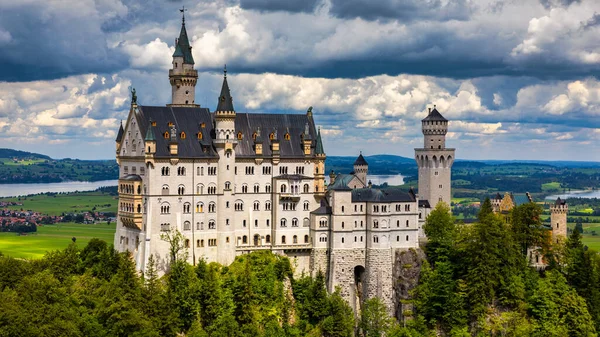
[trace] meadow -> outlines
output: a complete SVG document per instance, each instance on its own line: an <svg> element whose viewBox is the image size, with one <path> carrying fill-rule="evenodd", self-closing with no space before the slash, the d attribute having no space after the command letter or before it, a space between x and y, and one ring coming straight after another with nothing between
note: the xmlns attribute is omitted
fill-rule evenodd
<svg viewBox="0 0 600 337"><path fill-rule="evenodd" d="M8 209L19 210L31 210L48 215L60 215L63 213L76 213L86 211L113 212L117 212L118 197L106 193L96 192L77 192L79 193L59 194L44 194L27 197L13 198L2 198L0 201L9 201L22 202L23 206L9 206Z"/></svg>
<svg viewBox="0 0 600 337"><path fill-rule="evenodd" d="M46 252L65 248L71 243L74 236L79 247L83 247L93 238L98 238L103 240L110 244L113 240L115 231L115 222L108 225L106 223L90 224L60 223L61 224L39 226L37 233L28 233L28 235L20 236L14 233L10 233L4 232L0 233L0 252L6 256L18 258L36 259L42 257Z"/></svg>

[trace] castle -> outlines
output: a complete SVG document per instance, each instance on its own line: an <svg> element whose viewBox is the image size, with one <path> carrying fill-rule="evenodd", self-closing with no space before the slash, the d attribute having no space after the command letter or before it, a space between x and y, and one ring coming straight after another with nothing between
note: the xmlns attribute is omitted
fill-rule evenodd
<svg viewBox="0 0 600 337"><path fill-rule="evenodd" d="M422 122L425 146L414 150L419 170L419 192L373 188L368 180L368 164L361 153L351 174L331 174L329 184L325 184L325 153L320 131L315 124L311 108L304 114L236 113L225 72L216 110L212 112L195 103L195 86L198 80L184 21L176 45L169 77L172 88L172 102L165 106L139 106L134 90L129 114L116 139L116 156L119 167L119 209L114 244L117 250L132 252L138 270L144 271L151 255L158 261L158 268L164 273L169 262L169 243L160 237L166 233L182 232L189 262L195 264L199 259L228 265L238 255L260 250L267 250L288 256L294 265L296 274L324 272L329 292L340 286L343 297L357 310L361 298L380 297L391 311L394 300L392 270L394 255L397 251L418 247L424 221L430 211L440 200L450 204L450 179L455 150L444 147L448 121L434 108Z"/></svg>

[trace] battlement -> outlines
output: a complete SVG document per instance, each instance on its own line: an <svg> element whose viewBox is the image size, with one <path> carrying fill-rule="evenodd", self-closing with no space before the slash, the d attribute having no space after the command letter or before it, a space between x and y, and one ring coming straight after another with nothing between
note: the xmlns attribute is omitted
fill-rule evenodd
<svg viewBox="0 0 600 337"><path fill-rule="evenodd" d="M568 213L568 205L566 204L561 204L559 205L551 205L550 208L551 213Z"/></svg>

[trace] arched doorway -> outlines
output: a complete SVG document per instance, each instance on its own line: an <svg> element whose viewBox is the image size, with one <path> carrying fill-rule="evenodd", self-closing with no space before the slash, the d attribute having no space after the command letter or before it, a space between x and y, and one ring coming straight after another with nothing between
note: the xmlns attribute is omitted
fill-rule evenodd
<svg viewBox="0 0 600 337"><path fill-rule="evenodd" d="M260 244L260 235L256 234L255 236L254 234L254 246L259 246Z"/></svg>
<svg viewBox="0 0 600 337"><path fill-rule="evenodd" d="M363 299L364 280L365 274L365 269L362 265L357 265L354 269L354 292L355 296L354 300L355 316L360 317L361 308Z"/></svg>

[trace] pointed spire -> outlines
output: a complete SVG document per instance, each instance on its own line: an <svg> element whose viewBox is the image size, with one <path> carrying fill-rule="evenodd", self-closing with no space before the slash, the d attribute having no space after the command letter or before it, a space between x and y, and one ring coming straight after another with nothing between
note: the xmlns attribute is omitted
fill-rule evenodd
<svg viewBox="0 0 600 337"><path fill-rule="evenodd" d="M156 141L156 139L154 131L153 121L151 119L150 122L145 138L145 141Z"/></svg>
<svg viewBox="0 0 600 337"><path fill-rule="evenodd" d="M233 105L232 99L229 88L226 75L227 75L227 71L225 66L224 71L224 78L221 91L216 111L235 111Z"/></svg>
<svg viewBox="0 0 600 337"><path fill-rule="evenodd" d="M121 119L120 127L116 138L116 142L121 142L123 137L124 131L122 120Z"/></svg>
<svg viewBox="0 0 600 337"><path fill-rule="evenodd" d="M318 131L315 148L315 154L318 155L325 154L323 148L323 146L321 136L320 128L319 127Z"/></svg>
<svg viewBox="0 0 600 337"><path fill-rule="evenodd" d="M185 25L185 18L184 13L187 9L183 8L179 10L183 13L182 20L182 25L179 37L176 41L175 51L172 57L183 57L184 61L184 64L194 64L194 61L191 50L192 48L190 45Z"/></svg>
<svg viewBox="0 0 600 337"><path fill-rule="evenodd" d="M368 164L364 158L362 154L362 151L360 151L360 153L357 159L355 160L354 165L355 166L368 166Z"/></svg>

